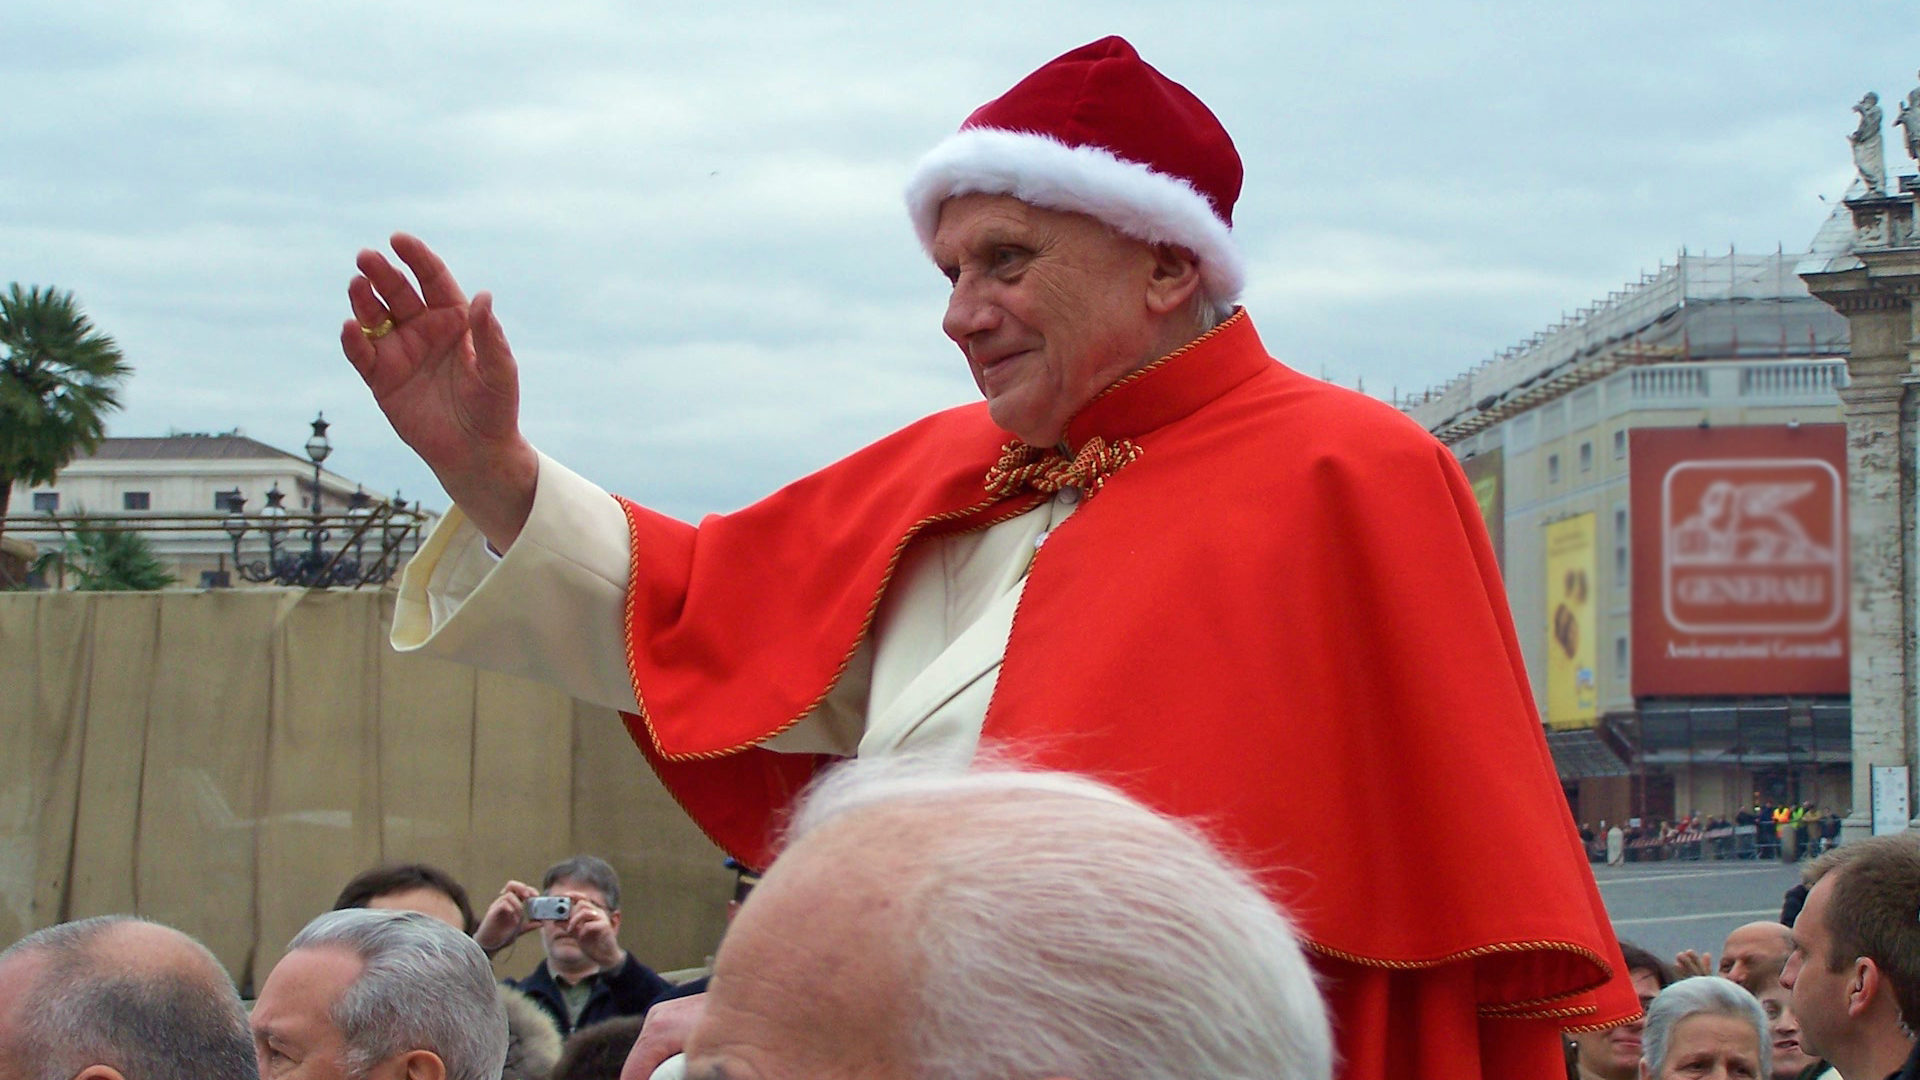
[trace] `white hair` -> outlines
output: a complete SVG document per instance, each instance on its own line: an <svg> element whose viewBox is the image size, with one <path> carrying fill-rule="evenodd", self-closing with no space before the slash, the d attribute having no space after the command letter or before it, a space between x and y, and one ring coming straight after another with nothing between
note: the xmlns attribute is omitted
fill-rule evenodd
<svg viewBox="0 0 1920 1080"><path fill-rule="evenodd" d="M325 913L312 921L290 942L288 949L334 947L350 951L362 960L365 968L330 1011L346 1045L346 1067L363 1076L375 1065L405 1051L423 1049L437 1053L446 1067L448 1080L499 1080L507 1051L507 1020L486 955L471 938L434 918L408 911L349 909Z"/></svg>
<svg viewBox="0 0 1920 1080"><path fill-rule="evenodd" d="M1237 311L1236 307L1229 303L1221 303L1209 296L1202 290L1196 290L1190 308L1197 333L1203 335L1223 323Z"/></svg>
<svg viewBox="0 0 1920 1080"><path fill-rule="evenodd" d="M1694 976L1674 982L1661 991L1648 1008L1643 1036L1643 1060L1651 1073L1657 1076L1666 1063L1672 1031L1682 1021L1697 1015L1720 1015L1747 1022L1754 1030L1759 1057L1759 1076L1771 1076L1771 1038L1765 1013L1756 998L1739 984L1720 976Z"/></svg>
<svg viewBox="0 0 1920 1080"><path fill-rule="evenodd" d="M1113 788L1079 776L991 767L959 774L922 760L882 756L841 764L807 793L789 829L793 841L840 819L892 810L930 809L942 815L943 827L910 855L915 881L902 889L919 956L907 958L923 979L909 1037L919 1075L927 1080L1026 1080L1054 1076L1097 1076L1105 1080L1169 1080L1194 1077L1323 1080L1331 1075L1331 1039L1323 1002L1291 925L1246 873L1229 863L1197 829L1155 813Z"/></svg>

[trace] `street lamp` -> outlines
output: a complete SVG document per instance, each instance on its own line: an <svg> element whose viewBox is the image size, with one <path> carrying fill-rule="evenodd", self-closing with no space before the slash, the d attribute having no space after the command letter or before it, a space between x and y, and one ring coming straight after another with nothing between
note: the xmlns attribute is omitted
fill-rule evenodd
<svg viewBox="0 0 1920 1080"><path fill-rule="evenodd" d="M323 413L317 413L316 418L312 423L312 434L305 443L305 452L313 463L314 473L311 506L313 525L309 532L311 540L310 558L317 564L321 564L323 553L323 542L331 537L323 527L322 490L322 476L321 463L330 455L332 447L326 433L330 425L324 419Z"/></svg>
<svg viewBox="0 0 1920 1080"><path fill-rule="evenodd" d="M229 499L229 512L221 525L232 540L235 566L244 580L312 588L385 583L397 569L401 548L409 535L415 535L422 516L397 497L389 503L373 499L362 488L349 497L346 510L332 521L333 528L348 530L341 548L329 555L325 544L333 535L322 501L322 463L333 450L327 435L328 423L321 414L315 418L305 450L314 467L313 493L305 532L310 544L297 554L283 550L282 541L293 523L277 481L266 495L266 506L250 518L244 511L245 498L236 494ZM241 555L241 540L254 527L267 534L267 558L246 562ZM369 533L380 543L379 556L369 563L365 548Z"/></svg>
<svg viewBox="0 0 1920 1080"><path fill-rule="evenodd" d="M356 492L350 497L347 512L352 533L355 559L364 559L364 536L370 523L371 509L371 501L365 492L363 486L358 486Z"/></svg>

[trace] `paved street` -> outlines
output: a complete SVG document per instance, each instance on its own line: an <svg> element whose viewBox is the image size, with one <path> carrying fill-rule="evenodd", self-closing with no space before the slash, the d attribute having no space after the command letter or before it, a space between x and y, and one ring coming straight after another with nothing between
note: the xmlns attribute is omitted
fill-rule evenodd
<svg viewBox="0 0 1920 1080"><path fill-rule="evenodd" d="M1718 958L1720 944L1731 929L1751 920L1778 920L1783 893L1799 881L1799 870L1804 863L1737 861L1630 863L1618 867L1594 866L1595 875L1618 937L1646 948L1667 961L1684 948L1707 949Z"/></svg>

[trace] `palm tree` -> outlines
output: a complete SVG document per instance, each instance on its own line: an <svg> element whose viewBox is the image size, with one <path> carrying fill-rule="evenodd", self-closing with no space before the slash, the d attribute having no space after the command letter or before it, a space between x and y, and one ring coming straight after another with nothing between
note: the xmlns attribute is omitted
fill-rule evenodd
<svg viewBox="0 0 1920 1080"><path fill-rule="evenodd" d="M36 568L42 572L48 569L60 569L62 582L69 570L76 576L75 591L146 591L162 589L175 583L175 577L153 551L148 539L142 534L81 521L62 550L43 556Z"/></svg>
<svg viewBox="0 0 1920 1080"><path fill-rule="evenodd" d="M48 483L80 452L95 449L104 434L106 413L118 408L117 385L132 371L112 338L96 330L69 293L13 283L0 299L0 519L7 513L13 482Z"/></svg>

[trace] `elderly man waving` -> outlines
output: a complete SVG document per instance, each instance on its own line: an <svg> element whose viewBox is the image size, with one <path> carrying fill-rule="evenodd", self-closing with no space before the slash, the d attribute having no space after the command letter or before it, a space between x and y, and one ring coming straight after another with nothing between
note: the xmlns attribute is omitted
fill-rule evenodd
<svg viewBox="0 0 1920 1080"><path fill-rule="evenodd" d="M1345 1077L1453 1077L1547 1075L1559 1059L1559 1027L1618 1023L1638 1011L1544 748L1492 556L1470 492L1450 454L1392 408L1299 375L1271 359L1237 300L1245 272L1230 231L1242 166L1227 131L1195 96L1112 37L1060 56L978 111L921 162L908 187L909 210L922 244L952 287L945 323L987 401L935 414L743 510L691 526L613 498L536 452L518 432L516 366L486 293L468 300L440 260L410 236L393 239L417 284L375 252L362 252L342 345L400 434L429 463L458 504L410 567L394 625L395 644L542 678L623 711L640 751L710 836L749 866L769 862L777 813L833 758L909 751L969 758L983 741L1010 746L1035 765L1106 777L1162 812L1209 821L1228 849L1273 872L1271 894L1294 914L1325 981ZM1414 827L1466 789L1506 830L1468 836L1440 859ZM1293 802L1335 805L1306 828Z"/></svg>

